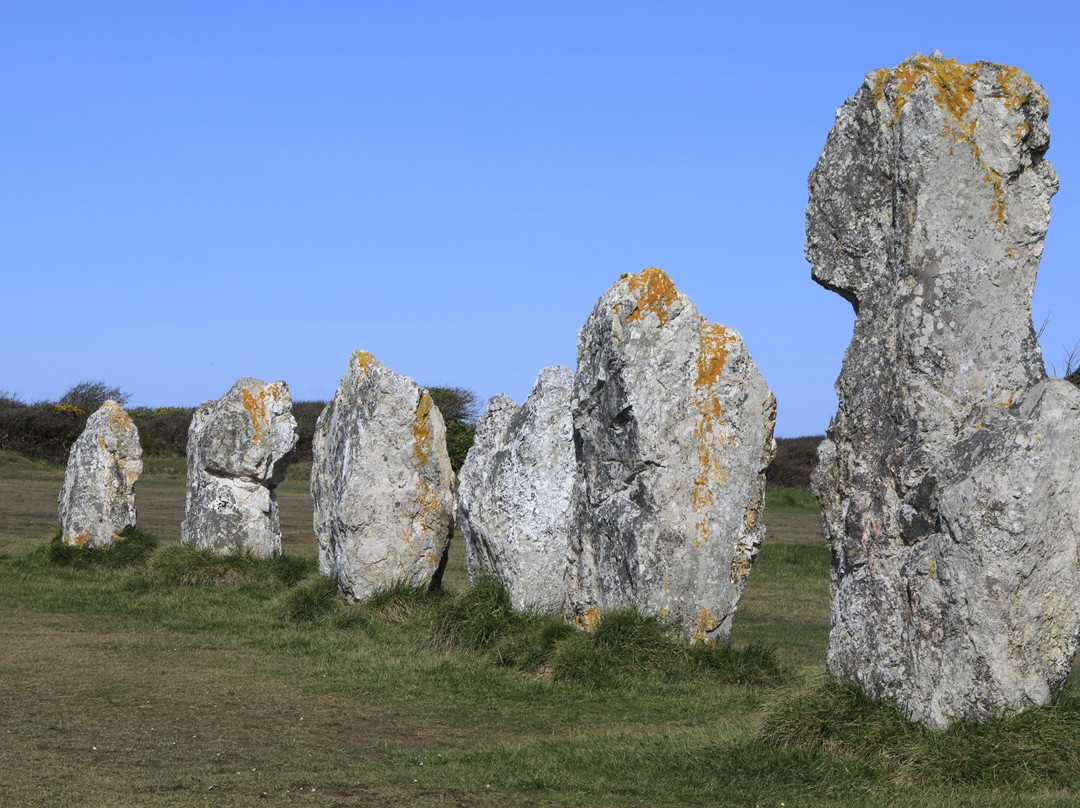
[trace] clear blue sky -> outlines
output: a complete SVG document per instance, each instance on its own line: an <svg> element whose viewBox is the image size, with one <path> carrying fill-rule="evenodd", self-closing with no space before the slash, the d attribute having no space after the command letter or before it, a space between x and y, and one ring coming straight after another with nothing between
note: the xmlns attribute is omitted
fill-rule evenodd
<svg viewBox="0 0 1080 808"><path fill-rule="evenodd" d="M803 253L806 182L839 107L871 69L898 64L913 51L1017 64L1045 87L1051 102L1051 158L1061 178L1035 298L1035 323L1050 315L1042 346L1050 362L1080 338L1080 88L1076 65L1078 27L1070 3L946 3L510 2L17 2L0 2L0 212L0 389L28 400L56 399L75 381L98 378L131 392L133 405L190 405L222 395L241 374L288 381L296 401L332 396L353 349L363 349L422 384L468 386L484 399L501 391L521 402L543 365L575 363L575 335L598 297L623 273L661 266L709 319L737 329L779 400L779 436L821 433L836 407L833 387L854 320L848 303L813 284Z"/></svg>

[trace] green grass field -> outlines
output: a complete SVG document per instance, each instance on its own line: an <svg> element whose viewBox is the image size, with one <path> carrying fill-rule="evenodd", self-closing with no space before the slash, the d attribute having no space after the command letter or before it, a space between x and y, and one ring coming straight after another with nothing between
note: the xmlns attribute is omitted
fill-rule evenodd
<svg viewBox="0 0 1080 808"><path fill-rule="evenodd" d="M984 726L927 735L908 726L891 710L825 679L822 662L828 627L828 557L808 491L772 490L765 520L770 531L735 619L733 648L737 654L772 645L783 676L736 672L674 651L636 624L605 646L536 619L493 623L502 638L485 644L460 630L478 590L468 588L460 540L454 544L443 595L394 592L372 606L349 607L335 600L317 577L305 467L294 468L280 490L285 560L216 567L177 546L184 503L183 461L152 458L137 486L140 529L159 539L146 561L115 568L49 555L62 470L0 454L0 805L163 806L286 804L320 806L530 806L1080 805L1080 700L1071 689L1056 707ZM651 666L642 648L667 662ZM521 662L543 644L546 654Z"/></svg>

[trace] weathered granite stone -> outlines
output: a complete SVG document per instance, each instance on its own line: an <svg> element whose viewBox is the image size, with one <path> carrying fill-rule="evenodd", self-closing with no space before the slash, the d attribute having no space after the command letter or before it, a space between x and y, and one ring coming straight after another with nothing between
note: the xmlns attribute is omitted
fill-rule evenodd
<svg viewBox="0 0 1080 808"><path fill-rule="evenodd" d="M564 604L571 496L577 474L571 413L573 373L564 366L542 369L528 398L520 408L506 395L493 396L477 425L475 440L458 477L458 522L466 543L467 561L470 579L489 574L503 582L516 609L534 607L546 611L560 609Z"/></svg>
<svg viewBox="0 0 1080 808"><path fill-rule="evenodd" d="M733 616L763 534L764 472L774 454L775 400L751 360L738 332L707 322L661 270L653 268L623 277L601 297L579 334L572 410L579 476L575 491L567 613L581 625L590 626L603 612L630 605L645 615L664 615L691 641L728 642Z"/></svg>
<svg viewBox="0 0 1080 808"><path fill-rule="evenodd" d="M314 502L314 531L319 543L319 569L322 574L335 577L343 594L354 600L364 600L379 590L399 582L414 586L438 586L444 566L454 519L451 466L447 452L443 419L428 392L407 378L390 371L367 352L357 351L350 358L348 370L335 394L318 419L313 442L311 489Z"/></svg>
<svg viewBox="0 0 1080 808"><path fill-rule="evenodd" d="M117 401L108 400L88 418L85 428L70 450L63 485L58 498L58 509L63 541L67 544L83 547L108 548L113 546L136 526L134 485L142 470L142 452L136 426Z"/></svg>
<svg viewBox="0 0 1080 808"><path fill-rule="evenodd" d="M1043 156L1048 144L1048 102L1041 88L1018 69L985 62L970 64L917 54L895 69L874 70L841 109L810 181L806 249L815 280L850 300L857 311L853 335L836 388L839 402L813 481L832 551L834 599L826 668L876 696L895 702L908 718L937 729L959 719L979 720L1046 703L1066 680L1080 631L1080 391L1063 380L1047 380L1031 320L1030 301L1058 177Z"/></svg>
<svg viewBox="0 0 1080 808"><path fill-rule="evenodd" d="M248 553L257 557L269 557L281 553L281 537L275 487L285 479L297 439L289 386L283 381L268 383L244 376L218 401L206 401L196 409L189 429L187 453L188 483L185 519L181 525L181 541L202 550L209 550L221 555Z"/></svg>

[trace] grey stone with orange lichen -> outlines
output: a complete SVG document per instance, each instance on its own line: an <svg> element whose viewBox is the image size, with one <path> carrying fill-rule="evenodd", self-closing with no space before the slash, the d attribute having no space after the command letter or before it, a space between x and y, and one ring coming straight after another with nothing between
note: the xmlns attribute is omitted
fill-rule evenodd
<svg viewBox="0 0 1080 808"><path fill-rule="evenodd" d="M348 369L331 401L319 416L314 434L311 488L314 504L313 526L319 546L319 572L336 578L343 595L352 600L363 600L380 590L401 583L412 586L436 586L441 580L454 519L451 466L447 452L443 419L430 394L410 379L392 372L365 351L356 351L350 358Z"/></svg>
<svg viewBox="0 0 1080 808"><path fill-rule="evenodd" d="M542 369L526 401L519 407L506 395L493 396L477 425L475 439L458 476L458 523L466 543L466 556L470 579L489 574L503 583L515 608L534 607L543 611L562 608L564 599L571 497L577 473L570 406L574 375L568 368L560 366Z"/></svg>
<svg viewBox="0 0 1080 808"><path fill-rule="evenodd" d="M662 616L691 641L728 642L732 619L765 529L762 520L766 468L774 455L775 401L736 331L708 323L660 269L622 276L599 300L579 334L572 408L579 477L574 492L566 616L587 628L607 611L629 606L648 616Z"/></svg>
<svg viewBox="0 0 1080 808"><path fill-rule="evenodd" d="M854 331L836 387L839 403L813 479L832 553L834 595L827 669L896 704L909 719L937 729L959 719L980 720L1047 703L1067 678L1080 634L1080 393L1063 380L1047 380L1031 320L1031 296L1058 177L1043 156L1048 144L1048 103L1042 89L1018 69L985 62L969 65L917 54L895 69L874 70L841 109L810 181L806 250L816 281L849 299L857 309Z"/></svg>
<svg viewBox="0 0 1080 808"><path fill-rule="evenodd" d="M88 418L85 428L70 450L62 488L58 498L58 511L63 542L70 545L105 549L113 546L136 526L136 511L134 486L142 470L142 453L137 428L118 402L109 400Z"/></svg>
<svg viewBox="0 0 1080 808"><path fill-rule="evenodd" d="M181 542L222 555L249 554L259 557L269 557L281 553L281 537L277 501L274 489L285 479L297 440L296 427L288 385L282 381L268 383L244 376L219 400L205 402L197 408L189 428L187 455L188 483L184 521L181 525Z"/></svg>

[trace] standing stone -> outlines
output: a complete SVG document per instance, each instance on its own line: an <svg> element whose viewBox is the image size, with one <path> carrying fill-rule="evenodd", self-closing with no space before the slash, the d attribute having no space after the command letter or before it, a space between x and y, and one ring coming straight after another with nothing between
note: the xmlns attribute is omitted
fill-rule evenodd
<svg viewBox="0 0 1080 808"><path fill-rule="evenodd" d="M984 719L1047 703L1067 678L1080 630L1080 391L1063 380L1047 380L1031 320L1031 296L1058 177L1043 156L1048 144L1048 103L1042 89L1018 69L985 62L970 64L917 54L895 69L874 70L841 109L810 181L806 250L816 281L852 302L857 312L853 335L836 388L839 402L813 481L832 551L833 607L826 668L874 695L894 702L909 719L939 729L958 719Z"/></svg>
<svg viewBox="0 0 1080 808"><path fill-rule="evenodd" d="M196 409L189 429L187 453L188 463L188 484L185 519L181 526L181 541L200 550L208 550L220 555L250 554L257 557L269 557L281 553L281 537L275 488L285 479L297 439L289 386L281 380L270 384L244 376L218 401L206 401Z"/></svg>
<svg viewBox="0 0 1080 808"><path fill-rule="evenodd" d="M62 489L58 498L58 509L64 543L79 547L108 548L113 546L136 526L134 485L142 471L142 453L137 428L118 402L109 400L88 418L85 428L70 450Z"/></svg>
<svg viewBox="0 0 1080 808"><path fill-rule="evenodd" d="M439 585L453 525L452 471L447 453L443 418L426 390L383 366L369 353L359 350L351 356L347 372L333 398L318 418L313 443L311 490L314 502L314 529L319 545L319 569L322 574L335 577L342 592L352 600L364 600L380 589L399 583L415 586Z"/></svg>
<svg viewBox="0 0 1080 808"><path fill-rule="evenodd" d="M544 611L560 609L564 604L571 497L576 476L571 407L573 372L564 366L542 369L529 396L520 408L506 395L493 396L478 423L475 439L458 477L458 522L465 539L468 569L471 579L490 574L504 584L516 609L534 607Z"/></svg>
<svg viewBox="0 0 1080 808"><path fill-rule="evenodd" d="M602 296L579 334L572 409L580 478L575 486L568 616L587 628L604 612L625 606L669 619L689 641L729 642L732 619L763 534L764 472L774 454L775 400L749 356L738 332L707 322L661 270L653 268L623 277Z"/></svg>

